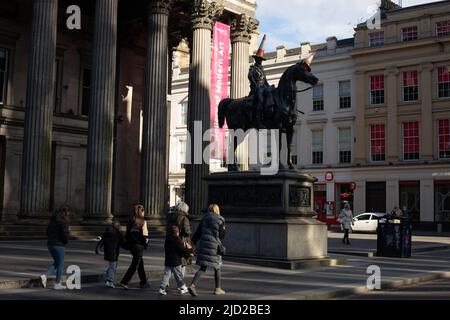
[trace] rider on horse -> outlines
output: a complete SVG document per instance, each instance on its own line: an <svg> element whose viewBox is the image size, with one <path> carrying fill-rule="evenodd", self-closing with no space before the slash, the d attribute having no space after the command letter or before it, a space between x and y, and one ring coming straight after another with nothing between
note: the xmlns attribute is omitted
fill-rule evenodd
<svg viewBox="0 0 450 320"><path fill-rule="evenodd" d="M249 71L248 78L250 82L250 86L251 90L250 95L254 98L253 109L253 117L258 129L266 129L262 122L263 113L265 109L266 103L269 104L271 99L267 98L270 89L270 85L267 81L264 68L261 62L266 60L264 57L264 46L266 39L266 35L264 35L263 39L259 48L257 52L253 57L255 60L255 64L251 66Z"/></svg>

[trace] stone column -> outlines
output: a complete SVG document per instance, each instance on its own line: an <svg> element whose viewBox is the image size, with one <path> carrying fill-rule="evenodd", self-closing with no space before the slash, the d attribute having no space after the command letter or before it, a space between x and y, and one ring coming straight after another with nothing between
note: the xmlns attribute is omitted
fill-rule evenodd
<svg viewBox="0 0 450 320"><path fill-rule="evenodd" d="M207 186L203 178L209 176L209 164L203 161L202 152L208 143L203 143L203 147L201 151L196 153L194 149L194 140L201 141L203 136L194 136L202 134L210 128L210 92L211 70L211 45L212 29L216 21L221 15L223 11L223 6L214 2L210 2L206 0L196 0L193 5L193 9L191 17L191 21L193 32L191 44L191 55L190 74L189 93L188 130L191 135L191 146L187 153L188 157L186 172L186 201L190 207L190 211L192 215L199 215L201 211L207 204ZM194 130L196 122L201 130Z"/></svg>
<svg viewBox="0 0 450 320"><path fill-rule="evenodd" d="M250 45L253 33L257 28L259 24L259 21L244 14L243 14L231 21L231 41L232 45L231 80L231 98L238 99L247 96L250 90L249 87L248 75L249 67ZM249 169L249 155L248 136L237 149L237 160L241 167L241 170L246 171Z"/></svg>
<svg viewBox="0 0 450 320"><path fill-rule="evenodd" d="M141 200L149 217L161 217L167 205L168 185L167 150L167 114L168 72L168 22L172 1L151 1L148 9L147 52L145 72L145 85L143 119L143 144L141 166Z"/></svg>
<svg viewBox="0 0 450 320"><path fill-rule="evenodd" d="M421 87L420 93L421 95L422 107L421 109L422 113L420 133L421 159L424 160L433 160L434 156L433 149L434 151L433 142L433 114L432 110L433 90L433 86L435 82L432 75L434 67L432 63L421 66L421 75L420 79Z"/></svg>
<svg viewBox="0 0 450 320"><path fill-rule="evenodd" d="M399 70L396 68L391 68L385 73L386 79L386 84L385 88L386 96L387 115L386 142L386 161L398 162L399 158L399 147L398 132L399 128L398 117L398 80Z"/></svg>
<svg viewBox="0 0 450 320"><path fill-rule="evenodd" d="M45 217L49 215L51 176L52 134L54 99L54 73L56 52L57 18L58 0L34 0L33 5L29 51L27 80L26 103L21 186L20 215L22 219Z"/></svg>
<svg viewBox="0 0 450 320"><path fill-rule="evenodd" d="M361 71L356 71L355 78L354 86L355 86L354 92L356 93L355 101L356 105L355 110L355 134L354 132L355 140L355 149L354 162L362 164L367 162L367 149L366 149L368 138L366 132L366 126L365 113L367 102L367 81L365 73Z"/></svg>
<svg viewBox="0 0 450 320"><path fill-rule="evenodd" d="M91 100L89 114L89 130L87 156L86 196L85 221L90 222L106 222L111 219L113 158L114 114L116 71L117 27L117 16L118 0L96 0L93 50L92 73Z"/></svg>

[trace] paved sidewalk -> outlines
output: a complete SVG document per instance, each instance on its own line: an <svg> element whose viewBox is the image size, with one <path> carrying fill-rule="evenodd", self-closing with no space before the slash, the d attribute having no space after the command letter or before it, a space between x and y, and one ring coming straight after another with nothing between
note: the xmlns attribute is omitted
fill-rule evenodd
<svg viewBox="0 0 450 320"><path fill-rule="evenodd" d="M329 253L355 255L360 256L371 257L376 253L377 247L377 234L350 233L350 240L351 246L342 243L343 232L329 231L328 236ZM418 253L439 250L443 250L450 249L450 234L446 234L415 232L412 237L412 250L413 254Z"/></svg>
<svg viewBox="0 0 450 320"><path fill-rule="evenodd" d="M293 271L251 266L225 261L223 272L223 287L228 292L224 299L329 299L367 292L366 283L368 277L367 268L371 265L377 265L381 267L383 288L393 288L450 276L450 250L417 253L410 259L374 258L347 256L348 264L344 266ZM107 290L99 283L83 283L83 290L62 293L38 288L23 289L5 288L0 290L0 299L160 299L155 292L158 286L159 278L163 263L163 239L153 239L145 258L147 271L151 271L151 288L144 293L138 289L125 293L120 290ZM0 283L7 281L35 278L44 271L50 262L45 243L40 241L30 242L0 242ZM100 276L104 272L105 264L101 256L93 255L95 241L73 241L67 249L66 266L73 264L80 265L83 275L91 274ZM214 286L213 274L209 273L200 284L200 298L210 299L215 297L210 294ZM121 254L118 271L123 272L127 267L131 259L130 254ZM361 240L360 248L374 240L353 238L355 245ZM174 294L166 299L191 299ZM338 239L330 234L330 244ZM441 244L433 238L431 244ZM187 277L188 283L192 277L192 271ZM335 258L344 257L340 255L330 255Z"/></svg>

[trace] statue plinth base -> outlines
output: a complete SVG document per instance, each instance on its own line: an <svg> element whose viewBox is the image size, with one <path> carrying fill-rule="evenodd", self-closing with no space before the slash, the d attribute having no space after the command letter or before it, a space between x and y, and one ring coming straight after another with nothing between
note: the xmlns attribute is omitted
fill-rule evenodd
<svg viewBox="0 0 450 320"><path fill-rule="evenodd" d="M227 221L227 231L224 243L227 249L227 255L230 259L247 263L291 269L301 268L305 266L315 266L332 265L337 262L328 258L327 247L327 228L325 224L311 217L315 214L312 209L313 184L316 180L313 176L294 171L283 171L273 176L261 176L259 172L252 172L222 173L212 174L206 179L208 183L208 203L217 203L221 209L221 213Z"/></svg>

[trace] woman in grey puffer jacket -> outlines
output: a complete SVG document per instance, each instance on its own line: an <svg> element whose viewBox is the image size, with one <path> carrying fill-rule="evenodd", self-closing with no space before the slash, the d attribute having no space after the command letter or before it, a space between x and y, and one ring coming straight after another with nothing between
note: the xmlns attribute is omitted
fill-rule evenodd
<svg viewBox="0 0 450 320"><path fill-rule="evenodd" d="M188 290L192 296L197 296L196 288L197 284L202 276L206 271L208 267L213 268L215 272L215 282L216 288L214 294L217 295L221 295L225 294L225 291L221 289L221 273L222 257L219 248L223 248L221 240L225 237L225 219L220 214L220 208L214 204L209 206L209 212L205 214L192 239L193 244L198 244L196 263L200 268L195 275L191 285Z"/></svg>

